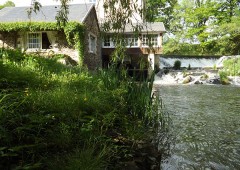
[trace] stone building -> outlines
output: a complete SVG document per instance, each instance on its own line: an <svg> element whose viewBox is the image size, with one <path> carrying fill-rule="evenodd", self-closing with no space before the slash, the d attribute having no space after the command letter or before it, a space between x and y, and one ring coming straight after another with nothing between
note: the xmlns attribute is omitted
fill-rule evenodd
<svg viewBox="0 0 240 170"><path fill-rule="evenodd" d="M67 41L66 32L64 32L64 28L58 28L56 23L56 19L55 17L60 9L60 6L42 6L37 13L32 12L31 16L29 18L27 11L30 7L7 7L1 10L0 11L0 46L4 47L13 48L17 48L28 53L39 53L43 55L47 55L51 53L58 54L64 54L70 56L74 61L81 62L78 60L83 59L82 63L90 69L95 69L102 66L101 47L100 31L97 17L95 9L94 4L78 4L74 5L69 5L68 23L73 22L78 23L83 25L83 38L78 40L82 45L85 48L81 54L78 49ZM73 35L69 38L75 40ZM26 28L26 23L28 25Z"/></svg>

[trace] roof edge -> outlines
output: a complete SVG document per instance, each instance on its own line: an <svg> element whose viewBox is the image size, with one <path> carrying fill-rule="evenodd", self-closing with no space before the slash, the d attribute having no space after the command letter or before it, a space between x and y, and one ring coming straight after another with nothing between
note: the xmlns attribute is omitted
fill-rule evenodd
<svg viewBox="0 0 240 170"><path fill-rule="evenodd" d="M86 19L89 14L94 7L94 4L91 4L91 6L81 21L82 24Z"/></svg>

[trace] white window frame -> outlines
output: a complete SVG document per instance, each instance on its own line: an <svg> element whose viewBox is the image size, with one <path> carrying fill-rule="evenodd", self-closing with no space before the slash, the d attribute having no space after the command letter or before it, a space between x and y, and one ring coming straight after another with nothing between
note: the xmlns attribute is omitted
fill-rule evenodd
<svg viewBox="0 0 240 170"><path fill-rule="evenodd" d="M151 46L153 47L157 47L161 46L159 44L159 35L157 34L142 34L142 46L145 47L149 47L149 44L153 45Z"/></svg>
<svg viewBox="0 0 240 170"><path fill-rule="evenodd" d="M158 47L159 46L158 43L158 34L152 34L151 37L150 42L153 47Z"/></svg>
<svg viewBox="0 0 240 170"><path fill-rule="evenodd" d="M108 37L104 37L103 46L104 47L111 47L111 41L112 41L110 36L106 36ZM110 45L107 45L108 44Z"/></svg>
<svg viewBox="0 0 240 170"><path fill-rule="evenodd" d="M134 37L136 36L129 34L131 35L127 35L126 40L127 38L127 47L138 47L139 46L138 43L138 37Z"/></svg>
<svg viewBox="0 0 240 170"><path fill-rule="evenodd" d="M107 36L109 37L105 37L107 38L103 40L102 45L103 48L114 48L115 46L115 42L114 42L112 37L111 36ZM105 45L106 39L108 39L110 44L111 45Z"/></svg>
<svg viewBox="0 0 240 170"><path fill-rule="evenodd" d="M148 47L148 43L149 45L148 40L148 34L142 34L142 46L144 47Z"/></svg>
<svg viewBox="0 0 240 170"><path fill-rule="evenodd" d="M31 51L32 50L41 50L42 48L42 32L31 32L27 33L27 49ZM33 38L31 37L29 36L33 35L36 34L34 35L38 34L38 38L37 36L38 41L37 43L35 42L34 41L34 36ZM34 47L34 45L37 45L38 44L38 47ZM32 38L32 43L31 41L30 43L30 39Z"/></svg>
<svg viewBox="0 0 240 170"><path fill-rule="evenodd" d="M89 34L89 52L92 53L96 54L97 48L97 38L94 34L90 33ZM94 38L94 44L92 44L93 40L92 42L92 38Z"/></svg>

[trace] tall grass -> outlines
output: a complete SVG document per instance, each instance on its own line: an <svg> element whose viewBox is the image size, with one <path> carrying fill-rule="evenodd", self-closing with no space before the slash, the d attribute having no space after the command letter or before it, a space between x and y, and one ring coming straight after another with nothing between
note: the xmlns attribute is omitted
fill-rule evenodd
<svg viewBox="0 0 240 170"><path fill-rule="evenodd" d="M222 71L226 73L227 75L234 76L240 76L240 58L233 58L225 60L223 64L224 64L224 69Z"/></svg>
<svg viewBox="0 0 240 170"><path fill-rule="evenodd" d="M0 169L31 169L35 168L48 169L53 169L60 164L59 169L104 169L111 160L118 157L118 152L114 152L115 147L112 141L116 133L131 139L139 138L146 131L146 127L153 123L156 117L151 100L152 83L148 81L137 82L132 79L122 75L116 69L102 70L93 74L79 67L71 67L63 65L57 62L57 58L46 58L24 54L18 51L8 50L1 50L0 57L0 165Z"/></svg>

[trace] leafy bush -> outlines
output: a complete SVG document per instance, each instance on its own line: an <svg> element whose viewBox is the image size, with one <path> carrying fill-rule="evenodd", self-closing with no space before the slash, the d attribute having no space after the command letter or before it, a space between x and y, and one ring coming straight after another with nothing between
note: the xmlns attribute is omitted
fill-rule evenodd
<svg viewBox="0 0 240 170"><path fill-rule="evenodd" d="M180 60L176 60L174 63L173 69L174 68L176 70L180 70L181 66L181 61Z"/></svg>
<svg viewBox="0 0 240 170"><path fill-rule="evenodd" d="M228 79L228 74L226 72L222 71L219 72L220 78L220 80L223 85L229 84L230 83Z"/></svg>
<svg viewBox="0 0 240 170"><path fill-rule="evenodd" d="M226 60L225 60L223 64L224 66L224 70L222 71L224 71L228 74L226 75L236 76L240 76L240 58L234 58Z"/></svg>

